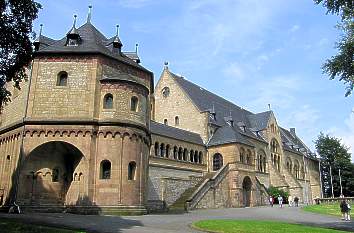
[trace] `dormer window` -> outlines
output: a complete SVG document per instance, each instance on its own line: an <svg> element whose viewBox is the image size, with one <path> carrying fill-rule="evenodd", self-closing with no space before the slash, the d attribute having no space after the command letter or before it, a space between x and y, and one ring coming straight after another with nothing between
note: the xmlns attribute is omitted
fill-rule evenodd
<svg viewBox="0 0 354 233"><path fill-rule="evenodd" d="M78 40L76 39L68 39L67 46L78 46Z"/></svg>
<svg viewBox="0 0 354 233"><path fill-rule="evenodd" d="M164 87L162 91L162 94L164 98L166 98L170 95L170 91L169 87Z"/></svg>
<svg viewBox="0 0 354 233"><path fill-rule="evenodd" d="M63 71L62 71L58 73L57 80L57 86L67 86L68 74L67 72Z"/></svg>

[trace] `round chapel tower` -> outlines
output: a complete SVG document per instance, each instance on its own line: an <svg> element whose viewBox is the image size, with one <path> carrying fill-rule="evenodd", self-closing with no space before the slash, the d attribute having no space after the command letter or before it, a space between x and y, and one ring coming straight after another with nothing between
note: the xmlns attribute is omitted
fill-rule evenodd
<svg viewBox="0 0 354 233"><path fill-rule="evenodd" d="M123 52L118 32L111 38L107 38L92 25L89 18L85 24L76 29L76 22L61 40L53 40L42 35L35 41L35 57L33 61L29 86L29 93L24 112L23 143L17 143L23 152L18 161L22 168L12 172L18 174L16 196L17 202L26 207L60 209L65 208L75 212L120 214L131 213L145 213L147 176L150 139L149 125L150 121L150 95L153 90L153 74L141 66L136 52Z"/></svg>

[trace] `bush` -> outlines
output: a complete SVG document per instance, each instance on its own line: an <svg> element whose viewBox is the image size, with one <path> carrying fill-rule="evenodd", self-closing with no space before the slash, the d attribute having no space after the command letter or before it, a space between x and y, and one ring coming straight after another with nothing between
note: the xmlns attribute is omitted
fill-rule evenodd
<svg viewBox="0 0 354 233"><path fill-rule="evenodd" d="M278 203L277 197L279 196L279 195L283 197L283 203L287 203L288 202L289 192L283 190L272 186L271 185L268 189L268 191L269 195L273 196L274 199L274 203Z"/></svg>

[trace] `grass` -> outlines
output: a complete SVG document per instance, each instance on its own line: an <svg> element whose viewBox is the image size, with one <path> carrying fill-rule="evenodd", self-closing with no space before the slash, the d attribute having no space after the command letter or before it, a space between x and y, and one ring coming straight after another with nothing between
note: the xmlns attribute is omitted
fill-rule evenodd
<svg viewBox="0 0 354 233"><path fill-rule="evenodd" d="M345 232L336 230L322 228L306 226L297 224L293 224L281 222L266 221L252 220L204 220L193 223L193 227L194 227L200 230L204 230L209 232L226 233L271 233L285 233L283 232L292 233L316 233Z"/></svg>
<svg viewBox="0 0 354 233"><path fill-rule="evenodd" d="M63 229L58 228L48 227L36 225L21 223L18 222L13 220L0 218L0 232L13 233L25 233L23 232L30 233L84 233L83 231L79 231Z"/></svg>
<svg viewBox="0 0 354 233"><path fill-rule="evenodd" d="M329 204L311 205L303 207L303 210L309 212L323 214L337 216L341 216L340 207L339 208L339 203L327 203Z"/></svg>

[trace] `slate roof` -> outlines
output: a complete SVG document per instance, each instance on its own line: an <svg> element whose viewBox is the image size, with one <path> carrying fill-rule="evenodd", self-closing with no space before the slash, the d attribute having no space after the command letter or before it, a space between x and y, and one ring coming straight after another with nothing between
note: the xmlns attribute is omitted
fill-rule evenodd
<svg viewBox="0 0 354 233"><path fill-rule="evenodd" d="M232 143L236 142L244 144L253 147L255 146L245 138L236 128L229 125L224 125L216 130L212 137L210 139L208 143L208 146L213 146L220 145L228 143Z"/></svg>
<svg viewBox="0 0 354 233"><path fill-rule="evenodd" d="M262 132L267 126L273 111L267 111L259 113L253 113L236 105L229 101L189 81L184 78L173 73L167 70L171 75L171 77L175 80L201 112L209 111L210 115L209 122L219 127L209 141L208 146L233 142L237 142L249 145L253 144L248 140L251 138L267 143L264 139L264 136ZM286 144L293 144L300 148L304 148L309 152L310 152L309 148L296 136L291 135L291 133L282 127L280 131L282 139L285 145L284 149L297 153L301 153L297 149L293 149ZM227 121L233 120L233 127L229 126Z"/></svg>
<svg viewBox="0 0 354 233"><path fill-rule="evenodd" d="M170 126L165 125L154 121L151 121L150 127L152 134L155 134L184 141L189 142L200 145L204 145L203 141L200 135L195 133L184 130Z"/></svg>
<svg viewBox="0 0 354 233"><path fill-rule="evenodd" d="M45 54L74 53L79 54L81 53L85 54L89 53L96 54L102 54L109 57L130 65L144 71L151 72L143 67L127 56L123 52L119 54L113 52L113 42L116 38L116 36L108 39L95 27L88 21L83 25L76 30L79 35L81 40L78 46L66 46L67 38L66 36L59 40L54 40L47 37L43 42L47 41L49 45L45 46L40 46L39 50L34 53L37 54Z"/></svg>

